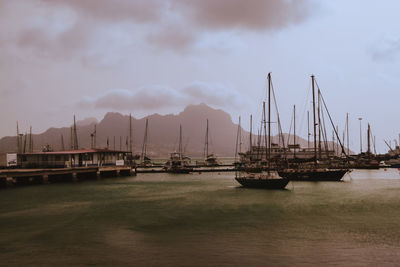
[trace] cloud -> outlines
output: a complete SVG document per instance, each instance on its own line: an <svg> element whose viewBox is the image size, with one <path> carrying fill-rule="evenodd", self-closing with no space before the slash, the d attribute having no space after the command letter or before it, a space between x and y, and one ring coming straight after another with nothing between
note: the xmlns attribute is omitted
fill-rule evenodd
<svg viewBox="0 0 400 267"><path fill-rule="evenodd" d="M399 53L400 51L400 38L396 38L398 39L387 39L377 47L374 48L369 50L372 59L375 61L390 61L394 60Z"/></svg>
<svg viewBox="0 0 400 267"><path fill-rule="evenodd" d="M179 89L175 89L165 86L153 86L143 87L136 90L118 89L110 90L97 97L83 97L76 105L82 109L98 109L120 111L132 110L151 111L155 111L179 108L192 104L206 103L218 107L239 107L249 104L248 98L242 95L235 89L227 85L220 83L209 83L196 81L186 85Z"/></svg>
<svg viewBox="0 0 400 267"><path fill-rule="evenodd" d="M170 24L163 27L158 30L154 33L149 34L147 37L147 41L152 44L156 46L161 48L165 48L175 50L180 50L184 51L189 49L191 45L195 42L196 36L187 28L182 25L174 24Z"/></svg>
<svg viewBox="0 0 400 267"><path fill-rule="evenodd" d="M45 3L54 6L67 6L74 9L83 16L89 16L95 19L101 20L114 21L128 20L140 23L145 23L159 21L162 17L162 12L165 8L167 2L162 0L111 0L68 0L39 0Z"/></svg>
<svg viewBox="0 0 400 267"><path fill-rule="evenodd" d="M77 17L77 25L70 31L68 35L62 34L58 42L50 42L42 32L27 31L22 33L24 35L20 39L24 43L41 48L45 44L67 48L74 48L73 41L84 44L90 37L94 38L92 33L107 24L117 24L123 22L132 23L132 27L140 25L149 34L141 40L164 49L178 51L184 51L194 47L195 43L199 42L204 33L211 32L238 31L263 31L280 29L303 21L311 15L312 0L250 0L246 1L238 0L148 0L116 0L112 1L106 0L37 0L54 13L58 10L72 10ZM54 19L45 25L54 25ZM80 32L85 31L86 35ZM74 32L80 35L75 36ZM90 27L85 24L89 23Z"/></svg>
<svg viewBox="0 0 400 267"><path fill-rule="evenodd" d="M293 23L297 23L306 19L311 14L311 3L307 0L249 0L245 1L239 0L204 0L200 1L194 0L177 0L173 5L185 16L187 20L192 20L194 24L198 27L210 30L229 30L234 29L257 30L255 31L283 28Z"/></svg>
<svg viewBox="0 0 400 267"><path fill-rule="evenodd" d="M239 107L246 99L237 90L230 86L220 83L209 83L196 81L189 84L182 88L182 93L190 99L195 102L196 101L200 103L202 102L216 106L225 107L230 105L235 107Z"/></svg>
<svg viewBox="0 0 400 267"><path fill-rule="evenodd" d="M151 86L147 87L142 87L135 91L123 89L115 89L107 91L98 97L93 98L89 97L85 97L78 103L78 107L83 108L89 108L119 110L129 110L133 109L146 110L150 110L167 107L178 103L182 103L184 100L176 91L168 87L156 86Z"/></svg>

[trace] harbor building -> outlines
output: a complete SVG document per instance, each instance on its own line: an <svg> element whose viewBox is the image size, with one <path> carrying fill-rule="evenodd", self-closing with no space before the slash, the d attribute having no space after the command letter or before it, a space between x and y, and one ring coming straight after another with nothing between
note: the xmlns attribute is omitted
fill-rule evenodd
<svg viewBox="0 0 400 267"><path fill-rule="evenodd" d="M130 165L131 157L131 153L126 151L111 150L107 149L91 148L93 149L83 149L63 151L58 151L38 152L17 154L17 162L16 164L18 168L67 168L71 167L112 166L123 166Z"/></svg>

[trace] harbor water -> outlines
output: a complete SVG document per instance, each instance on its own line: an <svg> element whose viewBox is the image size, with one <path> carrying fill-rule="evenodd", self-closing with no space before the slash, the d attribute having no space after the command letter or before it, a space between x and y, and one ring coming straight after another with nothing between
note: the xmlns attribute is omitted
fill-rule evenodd
<svg viewBox="0 0 400 267"><path fill-rule="evenodd" d="M185 175L159 174L140 174L136 177L114 178L93 181L20 187L0 190L0 265L5 266L123 266L280 266L339 265L344 266L397 265L400 260L400 174L398 169L376 170L356 170L345 176L343 182L290 182L285 190L263 190L242 188L234 179L234 173L197 173Z"/></svg>

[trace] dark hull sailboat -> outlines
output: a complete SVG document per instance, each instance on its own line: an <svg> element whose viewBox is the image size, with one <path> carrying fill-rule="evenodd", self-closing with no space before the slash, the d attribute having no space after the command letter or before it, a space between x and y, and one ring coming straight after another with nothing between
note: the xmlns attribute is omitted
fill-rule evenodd
<svg viewBox="0 0 400 267"><path fill-rule="evenodd" d="M280 177L274 178L268 177L268 175L265 176L261 175L254 176L250 175L247 175L243 177L235 177L235 180L240 183L243 187L253 188L268 189L284 189L289 182L289 179L284 178Z"/></svg>
<svg viewBox="0 0 400 267"><path fill-rule="evenodd" d="M279 175L289 180L294 181L340 181L343 177L348 171L347 169L286 169L278 172Z"/></svg>
<svg viewBox="0 0 400 267"><path fill-rule="evenodd" d="M320 106L324 106L328 114L338 141L342 147L342 151L345 155L345 151L338 135L337 131L334 127L332 120L328 111L324 100L318 87L318 113L315 109L316 104L315 97L315 84L314 75L312 75L312 86L313 108L313 118L314 124L313 128L314 134L314 157L315 165L313 166L304 167L299 164L297 168L289 168L278 171L279 175L293 181L338 181L342 180L343 176L349 171L348 167L334 167L332 163L326 162L321 166L318 160L317 152L321 153L321 127ZM317 124L319 128L318 131L318 145L319 143L317 151L317 130L316 128ZM318 114L318 122L316 118L316 114ZM320 104L322 99L322 105Z"/></svg>
<svg viewBox="0 0 400 267"><path fill-rule="evenodd" d="M260 171L260 173L238 172L236 175L235 180L240 183L244 187L252 188L269 189L284 189L289 182L289 180L278 175L278 174L271 166L271 128L270 130L271 124L271 88L272 90L271 81L271 76L269 72L268 77L268 121L267 119L265 109L265 102L263 102L263 112L262 125L264 129L264 133L266 153L265 152L266 160L267 165L263 166L261 165L255 166L237 166L238 168L242 167L245 172L248 168L255 167L255 171ZM239 118L237 145L241 143L239 136L241 136L240 131L240 120ZM268 133L266 126L268 123ZM279 116L277 113L278 119L279 121ZM252 143L250 140L250 144Z"/></svg>

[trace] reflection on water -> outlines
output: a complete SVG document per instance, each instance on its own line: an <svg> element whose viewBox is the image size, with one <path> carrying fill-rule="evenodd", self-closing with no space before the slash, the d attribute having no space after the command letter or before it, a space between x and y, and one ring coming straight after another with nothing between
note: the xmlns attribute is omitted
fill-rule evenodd
<svg viewBox="0 0 400 267"><path fill-rule="evenodd" d="M0 190L0 261L6 265L114 265L225 266L249 264L253 266L300 265L349 265L396 264L400 258L400 175L398 169L355 171L345 176L345 182L294 182L287 185L287 190L273 191L241 188L233 178L233 173L209 173L182 175L160 174L144 174L133 177L72 184L57 184Z"/></svg>

